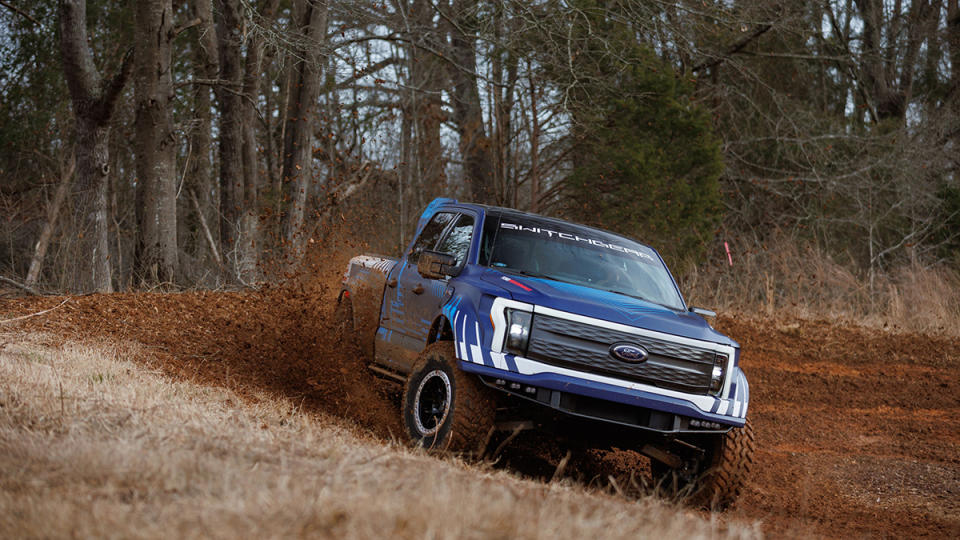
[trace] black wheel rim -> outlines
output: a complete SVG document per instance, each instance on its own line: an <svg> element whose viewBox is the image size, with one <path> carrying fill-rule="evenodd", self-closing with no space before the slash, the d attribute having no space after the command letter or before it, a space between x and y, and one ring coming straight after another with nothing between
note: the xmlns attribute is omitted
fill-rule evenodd
<svg viewBox="0 0 960 540"><path fill-rule="evenodd" d="M448 376L442 371L436 370L429 373L424 377L419 385L414 406L416 424L419 431L425 436L434 435L445 420L450 408L450 384Z"/></svg>

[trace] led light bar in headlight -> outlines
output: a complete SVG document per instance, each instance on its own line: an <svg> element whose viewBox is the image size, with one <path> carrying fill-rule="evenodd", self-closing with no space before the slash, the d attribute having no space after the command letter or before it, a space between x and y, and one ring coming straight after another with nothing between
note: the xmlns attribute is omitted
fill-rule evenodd
<svg viewBox="0 0 960 540"><path fill-rule="evenodd" d="M712 369L711 378L710 393L715 395L719 394L723 387L725 370L727 365L728 358L727 355L721 354L715 354L714 365Z"/></svg>
<svg viewBox="0 0 960 540"><path fill-rule="evenodd" d="M521 356L525 355L529 341L532 316L530 312L511 309L506 310L507 327L504 348L510 353Z"/></svg>

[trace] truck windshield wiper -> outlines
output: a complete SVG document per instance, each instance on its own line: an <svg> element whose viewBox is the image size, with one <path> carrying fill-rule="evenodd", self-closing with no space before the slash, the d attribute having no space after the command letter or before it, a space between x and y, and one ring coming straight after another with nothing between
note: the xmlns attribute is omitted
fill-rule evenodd
<svg viewBox="0 0 960 540"><path fill-rule="evenodd" d="M526 270L506 267L494 267L498 270L503 271L508 273L517 274L529 277L549 279L556 280L556 278L543 274Z"/></svg>
<svg viewBox="0 0 960 540"><path fill-rule="evenodd" d="M611 289L603 289L605 291L626 296L648 302L666 307L668 306L637 294L619 290Z"/></svg>
<svg viewBox="0 0 960 540"><path fill-rule="evenodd" d="M641 300L647 302L669 309L673 311L683 311L683 309L660 302L635 294L617 290L609 289L602 289L610 293L618 294Z"/></svg>
<svg viewBox="0 0 960 540"><path fill-rule="evenodd" d="M602 289L604 291L629 297L641 300L650 302L650 300L634 293L632 293L620 290L612 289Z"/></svg>

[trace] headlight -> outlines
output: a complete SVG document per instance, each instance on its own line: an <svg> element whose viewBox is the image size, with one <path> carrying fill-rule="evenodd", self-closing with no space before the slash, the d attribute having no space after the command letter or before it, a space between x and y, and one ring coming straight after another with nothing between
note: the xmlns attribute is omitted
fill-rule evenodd
<svg viewBox="0 0 960 540"><path fill-rule="evenodd" d="M715 395L719 394L723 387L725 370L727 365L728 357L722 354L716 354L711 376L711 380L710 393Z"/></svg>
<svg viewBox="0 0 960 540"><path fill-rule="evenodd" d="M507 328L504 348L510 353L521 356L525 356L529 340L532 317L530 312L511 309L506 309Z"/></svg>

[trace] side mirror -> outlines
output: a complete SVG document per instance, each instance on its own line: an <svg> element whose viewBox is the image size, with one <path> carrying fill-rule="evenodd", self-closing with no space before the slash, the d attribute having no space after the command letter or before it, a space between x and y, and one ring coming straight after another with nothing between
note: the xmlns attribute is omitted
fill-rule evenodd
<svg viewBox="0 0 960 540"><path fill-rule="evenodd" d="M689 310L691 312L701 316L702 317L707 317L714 318L717 316L716 312L707 309L695 307L690 307Z"/></svg>
<svg viewBox="0 0 960 540"><path fill-rule="evenodd" d="M457 260L453 255L429 250L424 250L420 255L417 266L418 273L425 278L432 279L443 279L448 276L454 276L457 272Z"/></svg>

